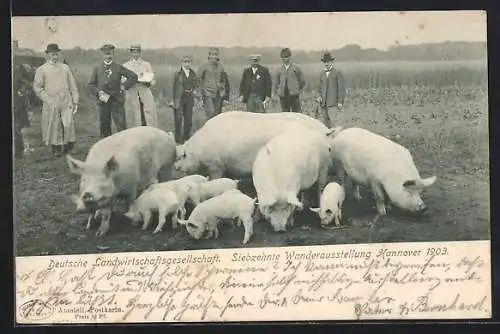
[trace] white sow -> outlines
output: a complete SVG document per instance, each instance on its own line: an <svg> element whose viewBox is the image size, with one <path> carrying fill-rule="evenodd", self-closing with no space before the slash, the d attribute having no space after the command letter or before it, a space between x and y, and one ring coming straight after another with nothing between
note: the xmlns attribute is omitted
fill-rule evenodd
<svg viewBox="0 0 500 334"><path fill-rule="evenodd" d="M153 184L158 182L158 173L161 168L165 168L166 173L174 164L176 151L174 138L172 134L153 127L141 126L121 131L100 140L91 147L84 162L67 155L66 159L71 172L80 175L79 195L71 196L79 211L90 212L90 215L94 215L97 208L101 217L101 224L96 235L101 236L105 235L109 229L111 212L117 198L123 196L128 206L136 199L139 193Z"/></svg>
<svg viewBox="0 0 500 334"><path fill-rule="evenodd" d="M177 147L177 160L175 164L176 169L187 174L192 174L196 173L209 175L212 180L224 176L238 179L250 177L254 160L260 149L272 138L287 131L290 125L299 124L322 133L329 131L320 121L300 113L274 113L266 114L232 111L220 114L207 121L187 142Z"/></svg>
<svg viewBox="0 0 500 334"><path fill-rule="evenodd" d="M354 196L358 201L361 197L359 193L359 186L367 186L371 188L375 197L378 215L386 215L386 207L392 203L400 209L419 213L424 212L427 208L420 196L422 191L436 182L436 176L421 178L409 150L402 146L382 136L361 128L354 127L340 131L332 141L332 155L340 175L346 174L345 182L353 182L355 186L354 191Z"/></svg>
<svg viewBox="0 0 500 334"><path fill-rule="evenodd" d="M247 244L253 234L253 228L254 220L258 214L255 204L256 200L234 189L232 189L218 196L209 199L196 206L187 220L179 220L180 224L185 225L188 232L192 237L198 240L201 239L218 238L219 234L218 224L222 221L227 220L236 220L237 227L243 225L245 231L242 244Z"/></svg>
<svg viewBox="0 0 500 334"><path fill-rule="evenodd" d="M285 231L287 226L293 226L293 214L296 208L302 209L303 205L297 197L300 192L317 184L318 196L318 203L320 200L321 192L327 183L328 172L331 165L329 142L327 134L297 126L294 130L277 136L268 142L258 153L253 166L253 182L257 193L259 208L264 217L268 220L276 232Z"/></svg>

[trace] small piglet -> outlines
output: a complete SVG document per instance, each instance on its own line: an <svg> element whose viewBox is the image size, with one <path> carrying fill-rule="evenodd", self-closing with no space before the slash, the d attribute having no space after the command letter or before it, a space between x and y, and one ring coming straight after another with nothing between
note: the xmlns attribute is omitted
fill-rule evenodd
<svg viewBox="0 0 500 334"><path fill-rule="evenodd" d="M224 220L236 220L236 226L243 224L245 230L243 244L247 243L253 234L253 224L257 209L256 204L256 200L238 191L233 190L229 190L218 196L213 197L201 203L195 207L187 220L179 220L179 223L186 226L188 233L197 240L201 239L218 238L219 233L218 226L219 221Z"/></svg>
<svg viewBox="0 0 500 334"><path fill-rule="evenodd" d="M155 234L161 232L163 227L166 222L166 216L172 213L172 227L177 229L178 221L178 214L181 209L182 204L173 190L159 187L145 191L134 201L125 215L136 224L142 219L143 223L142 229L145 230L149 225L154 211L158 211L158 224L153 233Z"/></svg>
<svg viewBox="0 0 500 334"><path fill-rule="evenodd" d="M323 190L320 199L320 208L310 208L311 211L319 214L321 221L321 227L327 227L335 219L335 226L340 226L340 222L342 218L342 206L345 199L345 192L342 186L335 182L330 182Z"/></svg>
<svg viewBox="0 0 500 334"><path fill-rule="evenodd" d="M178 201L180 206L180 211L179 209L181 219L185 219L186 212L185 205L186 201L191 197L189 197L191 189L196 187L200 184L208 181L207 177L199 175L190 175L181 178L151 185L146 191L159 190L159 189L170 190L174 192L177 196Z"/></svg>
<svg viewBox="0 0 500 334"><path fill-rule="evenodd" d="M197 184L190 190L189 195L190 200L196 205L200 204L202 202L219 195L223 194L226 190L237 189L238 183L239 181L227 178L219 178L213 180Z"/></svg>

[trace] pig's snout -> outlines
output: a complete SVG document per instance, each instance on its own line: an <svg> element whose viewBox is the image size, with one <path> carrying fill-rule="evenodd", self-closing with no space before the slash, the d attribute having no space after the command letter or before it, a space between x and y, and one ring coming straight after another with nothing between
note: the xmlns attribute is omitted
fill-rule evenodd
<svg viewBox="0 0 500 334"><path fill-rule="evenodd" d="M95 202L95 199L93 195L88 192L86 192L82 195L82 199L85 204L91 204Z"/></svg>
<svg viewBox="0 0 500 334"><path fill-rule="evenodd" d="M418 213L422 214L423 213L427 211L427 206L424 204L422 204L419 208Z"/></svg>

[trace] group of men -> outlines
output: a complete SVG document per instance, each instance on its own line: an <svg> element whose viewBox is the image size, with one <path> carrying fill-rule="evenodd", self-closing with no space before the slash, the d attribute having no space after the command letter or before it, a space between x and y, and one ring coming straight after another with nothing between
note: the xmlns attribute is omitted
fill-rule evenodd
<svg viewBox="0 0 500 334"><path fill-rule="evenodd" d="M100 133L102 138L112 135L111 122L115 124L116 130L121 131L129 127L144 125L158 127L158 118L155 101L150 87L155 84L155 77L150 63L141 58L141 45L130 45L131 59L122 65L114 61L115 47L109 43L101 46L102 60L93 69L88 85L98 102L100 119ZM35 93L42 102L42 135L44 143L50 147L54 156L59 156L72 150L75 142L75 131L74 116L78 110L79 95L74 76L69 66L60 60L60 47L56 44L49 44L46 49L47 62L36 70L33 87ZM194 98L201 98L208 119L222 112L223 106L229 104L230 84L228 76L221 62L218 48L209 48L208 62L202 65L196 73L191 67L192 58L187 55L183 56L179 70L174 73L172 100L171 105L174 109L175 137L177 143L183 143L190 137L193 117ZM260 64L260 55L250 55L250 67L244 69L239 89L240 101L246 104L247 112L264 112L270 103L273 95L279 98L282 112L302 112L300 95L306 84L303 72L299 66L290 59L292 55L289 48L283 48L280 54L282 62L275 74L274 83L268 68ZM327 126L338 121L345 96L343 74L333 67L334 58L326 52L321 60L325 66L317 86L317 98L321 119ZM14 70L14 110L19 109L23 88L26 84L16 66ZM14 111L15 142L22 142L22 135L20 129L28 122L22 117L15 117L23 113ZM21 148L15 145L16 153Z"/></svg>

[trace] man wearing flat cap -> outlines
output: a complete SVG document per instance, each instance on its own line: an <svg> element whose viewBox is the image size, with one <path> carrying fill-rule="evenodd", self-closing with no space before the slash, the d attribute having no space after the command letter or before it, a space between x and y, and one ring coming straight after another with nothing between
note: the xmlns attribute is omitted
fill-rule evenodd
<svg viewBox="0 0 500 334"><path fill-rule="evenodd" d="M279 96L282 112L301 112L300 94L305 86L305 79L302 71L298 65L291 61L292 54L290 48L283 48L280 53L280 57L282 61L282 65L278 67L276 74L275 89L275 95Z"/></svg>
<svg viewBox="0 0 500 334"><path fill-rule="evenodd" d="M33 85L34 92L43 103L42 112L42 135L44 143L48 146L50 145L54 156L59 156L72 150L76 141L75 131L74 116L78 109L79 96L75 79L68 65L60 62L60 47L56 44L49 44L46 49L47 59L46 63L41 66L36 70Z"/></svg>
<svg viewBox="0 0 500 334"><path fill-rule="evenodd" d="M95 66L91 75L88 85L93 94L97 97L100 114L100 129L101 137L103 138L111 135L111 120L112 118L118 132L126 129L126 117L124 109L124 92L133 86L137 83L138 77L134 72L113 61L115 47L110 44L104 44L101 48L103 59L99 64Z"/></svg>
<svg viewBox="0 0 500 334"><path fill-rule="evenodd" d="M269 102L270 102L272 90L272 81L270 73L267 67L262 66L260 63L260 55L249 55L250 67L244 69L239 89L240 99L243 103L246 103L248 112L256 112L263 113Z"/></svg>
<svg viewBox="0 0 500 334"><path fill-rule="evenodd" d="M208 62L202 65L199 70L200 78L200 89L202 96L203 103L208 119L209 119L221 113L223 105L227 105L229 101L230 87L228 76L223 66L220 62L219 52L219 48L211 47L208 53Z"/></svg>
<svg viewBox="0 0 500 334"><path fill-rule="evenodd" d="M150 89L155 83L155 79L151 64L141 58L141 46L137 44L132 44L129 49L132 58L123 65L126 68L134 72L138 77L138 82L125 92L125 109L127 128L144 125L158 127L158 121L156 105L153 95Z"/></svg>
<svg viewBox="0 0 500 334"><path fill-rule="evenodd" d="M324 68L320 75L319 84L317 88L318 95L316 100L319 104L319 112L321 120L327 127L336 126L342 124L342 109L346 94L343 74L334 67L334 62L335 60L329 52L325 52L321 60L324 64Z"/></svg>
<svg viewBox="0 0 500 334"><path fill-rule="evenodd" d="M191 67L192 58L188 55L184 55L181 60L181 65L179 70L174 74L173 91L173 103L175 127L175 137L176 143L181 144L188 140L190 136L192 127L193 116L194 98L199 98L197 90L198 88L198 79L195 72Z"/></svg>

